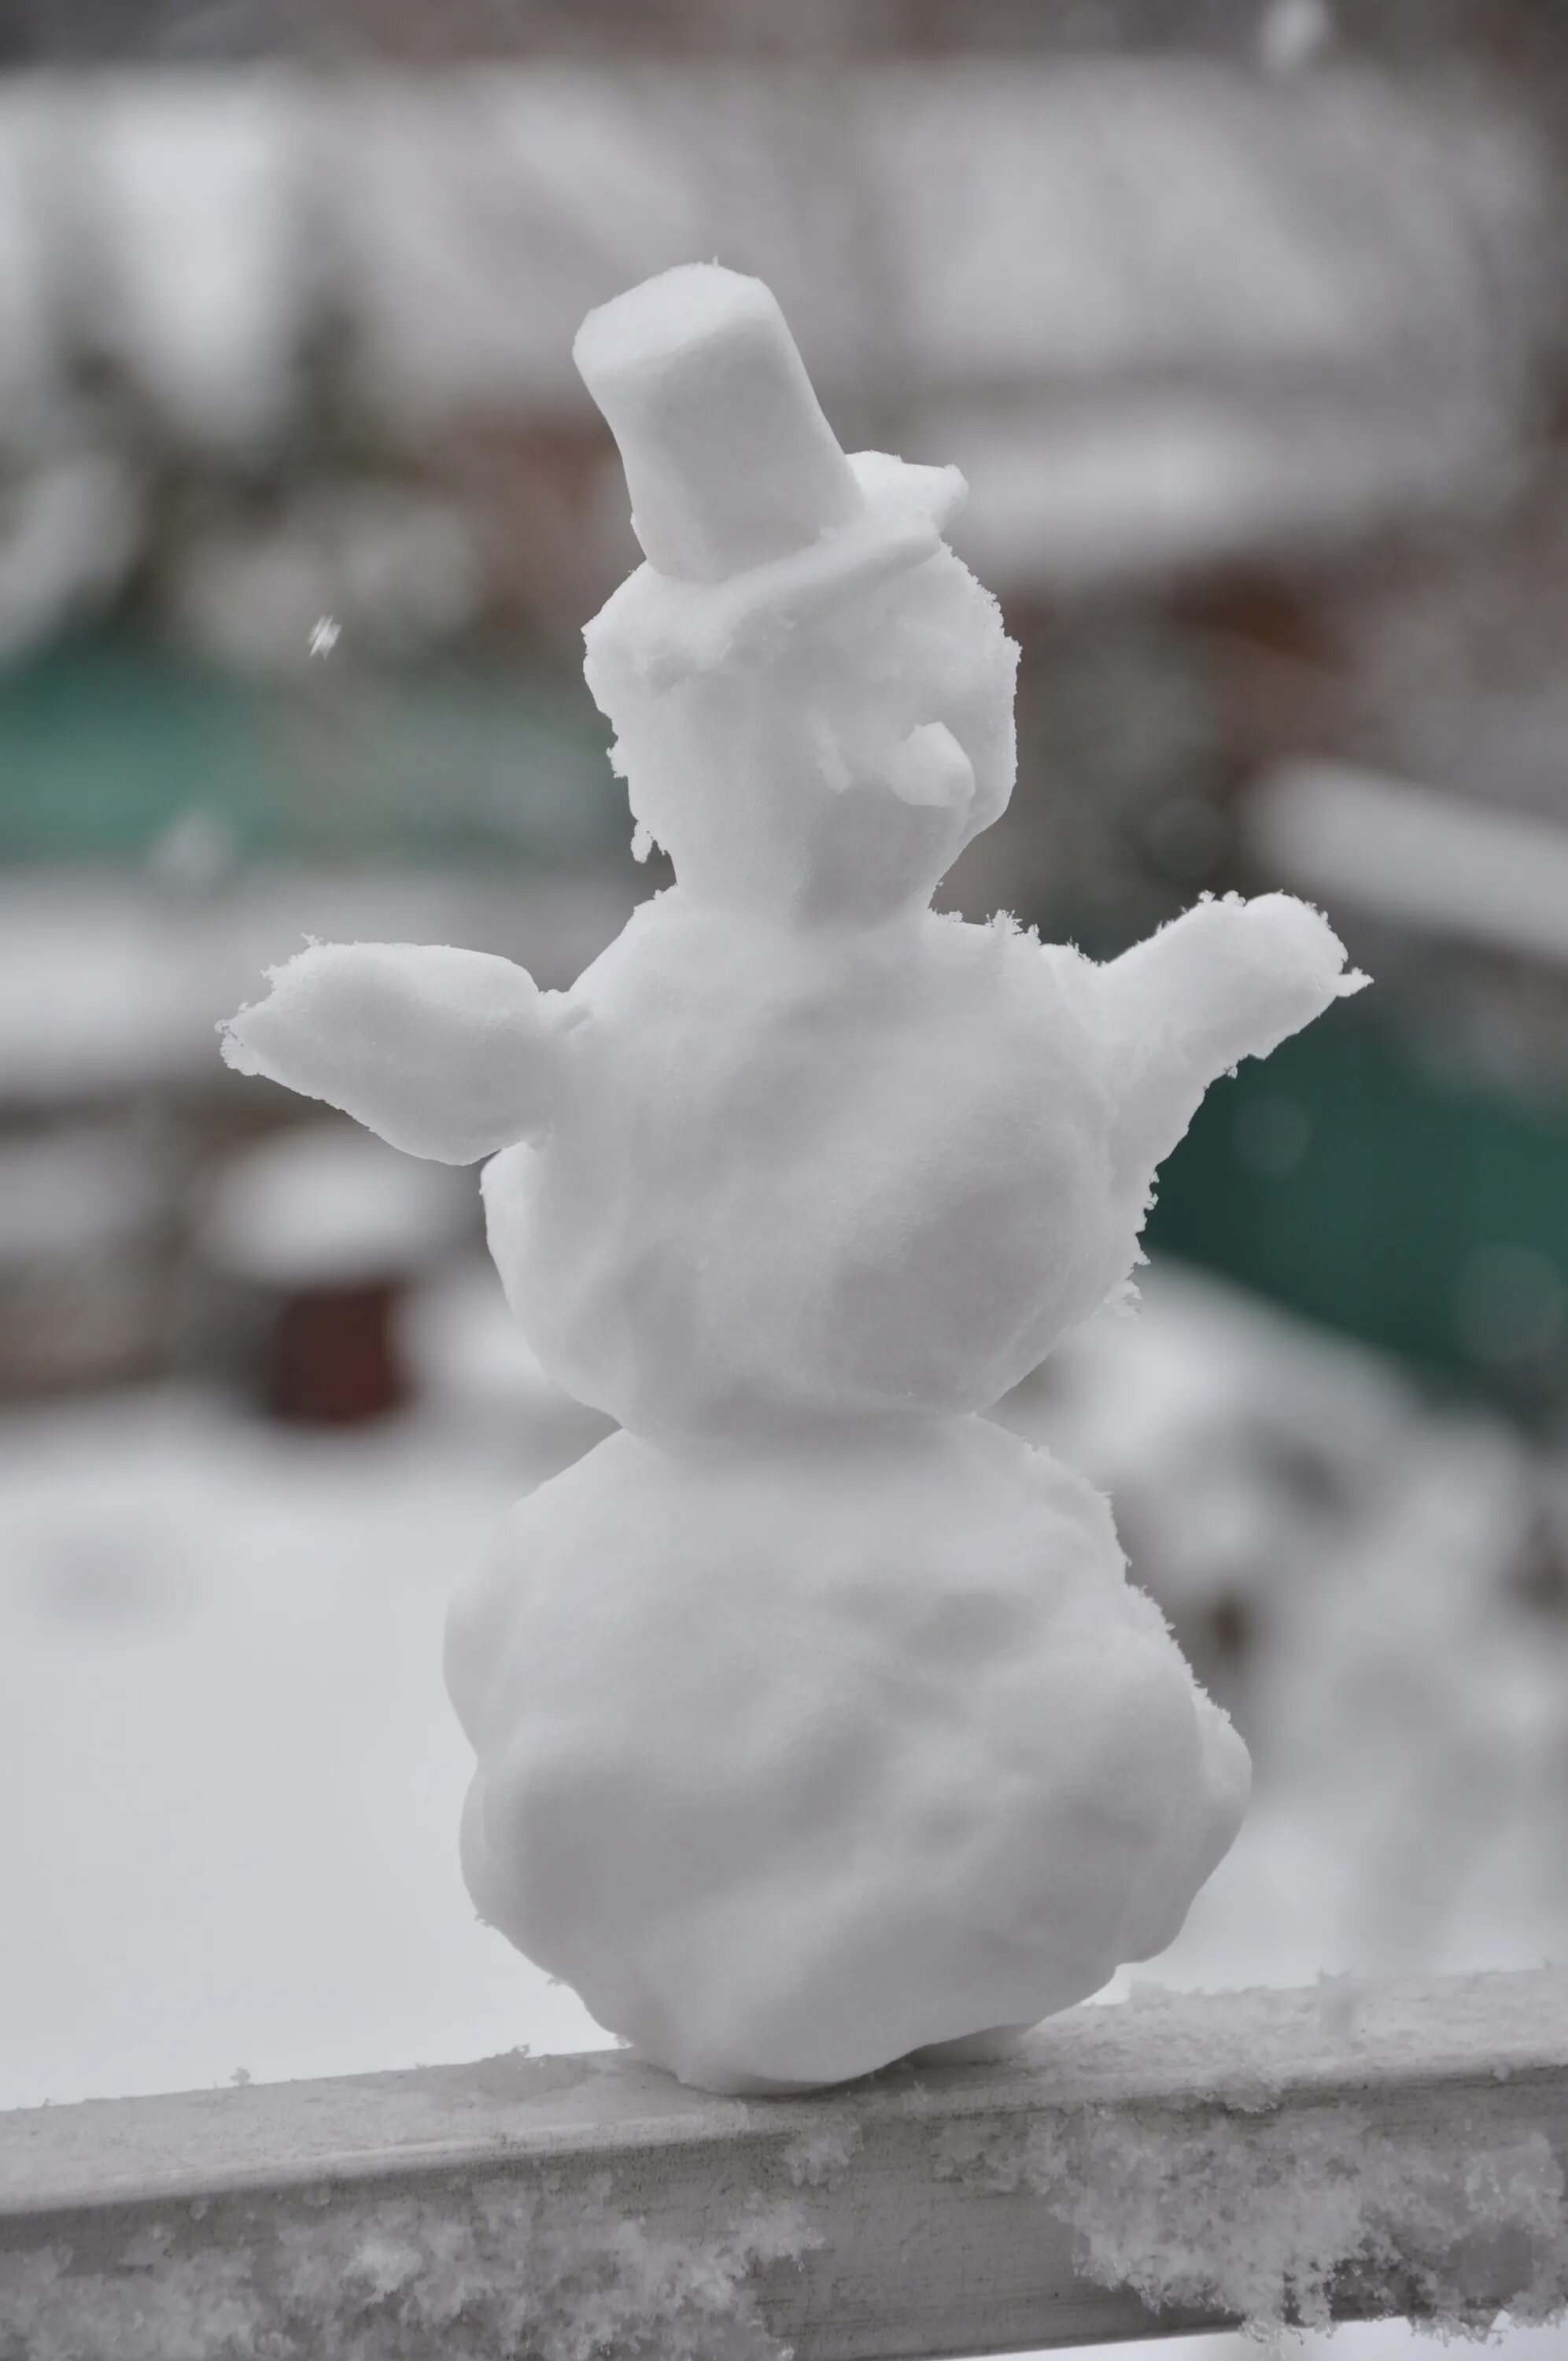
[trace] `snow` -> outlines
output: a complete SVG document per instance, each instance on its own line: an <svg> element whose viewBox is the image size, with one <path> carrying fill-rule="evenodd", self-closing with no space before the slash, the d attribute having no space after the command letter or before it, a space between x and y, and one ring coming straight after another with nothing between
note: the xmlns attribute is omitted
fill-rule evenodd
<svg viewBox="0 0 1568 2361"><path fill-rule="evenodd" d="M1153 2306L1184 2307L1238 2314L1255 2328L1293 2321L1327 2328L1334 2283L1398 2271L1403 2306L1426 2327L1483 2334L1492 2327L1496 2306L1477 2307L1466 2290L1476 2249L1501 2238L1519 2243L1528 2260L1513 2315L1526 2324L1560 2317L1568 2302L1568 2224L1563 2173L1544 2134L1536 2130L1487 2147L1461 2129L1420 2147L1376 2131L1354 2104L1306 2109L1259 2125L1199 2111L1139 2124L1109 2112L1036 2125L1026 2144L1022 2178L1077 2231L1086 2274L1107 2286L1130 2286Z"/></svg>
<svg viewBox="0 0 1568 2361"><path fill-rule="evenodd" d="M1430 932L1562 965L1568 962L1568 829L1559 821L1482 806L1424 785L1325 763L1299 761L1279 767L1259 782L1246 802L1244 823L1249 841L1269 870L1309 891L1332 894L1385 918Z"/></svg>
<svg viewBox="0 0 1568 2361"><path fill-rule="evenodd" d="M860 489L822 412L776 300L762 281L710 265L689 264L661 274L588 313L574 343L574 359L613 430L626 467L634 529L650 563L665 577L716 582L792 552L857 516Z"/></svg>
<svg viewBox="0 0 1568 2361"><path fill-rule="evenodd" d="M1526 1967L1562 1952L1568 1935L1568 1791L1561 1771L1568 1739L1568 1632L1547 1596L1530 1605L1543 1551L1563 1549L1563 1463L1489 1417L1426 1402L1409 1383L1361 1349L1197 1275L1162 1267L1146 1274L1136 1319L1101 1313L996 1414L1087 1472L1111 1493L1134 1570L1171 1615L1179 1638L1222 1692L1256 1757L1257 1794L1237 1845L1202 1895L1159 1973L1171 1983L1307 1982L1322 1971L1363 1976ZM1239 1624L1247 1640L1241 1659L1216 1648L1215 1629Z"/></svg>
<svg viewBox="0 0 1568 2361"><path fill-rule="evenodd" d="M281 511L269 515L215 514L192 535L170 594L174 619L186 641L219 662L258 676L297 680L314 657L330 653L345 625L356 657L391 665L454 639L477 621L485 597L475 530L445 500L382 480L341 478L330 484L301 487Z"/></svg>
<svg viewBox="0 0 1568 2361"><path fill-rule="evenodd" d="M0 1072L12 1101L69 1099L128 1091L190 1073L202 1049L200 1018L193 1019L184 988L187 979L170 943L162 914L153 898L71 892L70 914L78 923L61 925L62 897L34 880L11 885L0 911Z"/></svg>
<svg viewBox="0 0 1568 2361"><path fill-rule="evenodd" d="M880 86L863 124L876 186L898 193L887 227L899 282L919 290L918 349L928 382L1085 385L1114 376L1181 376L1198 351L1237 379L1269 369L1323 379L1410 367L1433 337L1454 383L1483 381L1488 355L1528 269L1532 181L1540 167L1524 140L1496 136L1495 120L1458 104L1410 105L1391 80L1343 71L1282 85L1190 58L1080 60L1034 76L1017 60L971 55L932 74L906 69ZM1365 239L1346 241L1343 225L1351 216L1370 226ZM1463 217L1475 243L1462 254L1454 235ZM948 171L929 169L936 152L952 159Z"/></svg>
<svg viewBox="0 0 1568 2361"><path fill-rule="evenodd" d="M1236 2313L1247 2322L1252 2343L1288 2322L1326 2331L1333 2300L1358 2292L1406 2311L1428 2332L1482 2335L1494 2329L1495 2305L1482 2300L1505 2274L1515 2323L1561 2322L1568 2306L1568 2184L1548 2136L1533 2127L1483 2135L1448 2091L1420 2092L1422 2076L1486 2071L1499 2084L1560 2061L1568 1970L1398 1987L1327 1976L1307 1991L1181 1993L1135 1986L1125 2009L1090 2008L1029 2037L1028 2062L1050 2093L1050 2109L1026 2124L951 2123L932 2136L936 2174L997 2194L1029 2189L1074 2230L1076 2268L1105 2286L1131 2288L1152 2306ZM1359 2092L1403 2076L1399 2134L1376 2128Z"/></svg>
<svg viewBox="0 0 1568 2361"><path fill-rule="evenodd" d="M801 74L709 62L621 67L534 61L420 73L245 71L14 77L0 120L0 373L8 445L31 466L94 458L134 429L76 399L83 351L103 357L156 425L222 461L274 457L320 390L315 363L329 331L350 404L407 446L509 418L583 422L569 343L586 307L688 256L719 254L782 290L813 364L842 392L916 416L918 438L959 458L976 484L976 560L1021 582L1073 584L1105 569L1086 508L1104 517L1127 571L1222 547L1354 533L1370 496L1387 511L1449 513L1464 495L1486 497L1517 427L1521 364L1541 335L1549 177L1525 130L1480 99L1343 69L1307 76L1165 59L1057 61L970 58ZM323 579L314 533L201 533L172 604L207 643L269 668L296 643L294 589ZM18 597L13 644L92 605L93 538L61 529L53 598L29 620ZM1299 56L1318 10L1295 0L1258 15L1264 55ZM1131 385L1149 394L1138 433L1102 436L1107 393ZM279 630L246 629L241 587L289 610ZM924 414L963 396L973 410L959 441ZM444 594L422 620L457 629L473 609ZM1085 432L1061 434L1061 395L1088 412ZM232 588L219 609L202 596L214 573ZM1140 517L1158 526L1141 552L1126 526Z"/></svg>
<svg viewBox="0 0 1568 2361"><path fill-rule="evenodd" d="M1334 19L1327 0L1266 0L1258 27L1256 41L1258 60L1266 73L1290 75L1320 59L1333 41Z"/></svg>
<svg viewBox="0 0 1568 2361"><path fill-rule="evenodd" d="M264 972L320 938L391 935L422 946L459 931L494 954L526 949L535 975L551 983L569 982L623 924L631 899L620 879L571 873L488 876L427 870L311 871L256 864L227 879L224 827L213 812L194 806L173 825L143 876L38 867L0 879L0 1085L13 1104L46 1105L211 1082L214 1028Z"/></svg>
<svg viewBox="0 0 1568 2361"><path fill-rule="evenodd" d="M526 1435L550 1470L565 1466L613 1430L613 1422L570 1397L549 1378L504 1301L492 1264L476 1257L448 1269L438 1280L416 1290L403 1306L398 1325L400 1345L421 1396L433 1397L469 1438L515 1451L519 1435Z"/></svg>
<svg viewBox="0 0 1568 2361"><path fill-rule="evenodd" d="M252 1423L194 1389L105 1395L79 1406L12 1411L0 1425L0 1864L8 1932L0 1968L0 2107L226 2084L239 2065L261 2082L498 2053L523 2041L553 2052L595 2047L603 2038L578 2004L477 1924L458 1878L455 1841L470 1765L439 1681L442 1622L456 1572L476 1557L508 1501L587 1442L554 1422L542 1432L506 1378L472 1372L460 1395L428 1382L436 1373L423 1357L427 1404L421 1417L330 1438Z"/></svg>
<svg viewBox="0 0 1568 2361"><path fill-rule="evenodd" d="M161 1208L156 1155L127 1127L110 1122L61 1126L45 1135L0 1137L0 1266L11 1276L147 1234L157 1225Z"/></svg>
<svg viewBox="0 0 1568 2361"><path fill-rule="evenodd" d="M566 994L543 1004L524 971L469 953L392 944L312 945L228 1028L230 1061L347 1109L397 1145L456 1161L483 1157L488 1236L510 1301L547 1377L623 1427L518 1508L448 1620L447 1683L478 1760L463 1825L464 1872L481 1914L652 2060L716 2090L811 2087L1050 2015L1171 1941L1245 1810L1247 1754L1126 1574L1104 1499L1044 1453L976 1419L1129 1278L1157 1164L1181 1137L1209 1083L1360 986L1324 918L1288 895L1207 900L1106 968L1017 929L936 917L929 897L955 852L1004 808L1013 785L1014 662L995 603L938 536L959 489L949 474L839 450L770 291L714 265L659 275L589 315L576 355L620 440L648 560L586 630L588 682L611 723L634 821L670 851L677 874Z"/></svg>
<svg viewBox="0 0 1568 2361"><path fill-rule="evenodd" d="M1509 449L1498 422L1477 421L1473 405L1453 402L1413 415L1408 401L1379 401L1367 387L1289 391L1271 382L1266 401L1234 385L1148 384L1134 377L1073 400L1036 389L1003 407L957 387L922 418L922 440L954 456L970 482L970 497L956 542L970 563L997 583L1083 593L1234 564L1260 549L1334 555L1357 544L1387 520L1465 505L1472 515L1508 482Z"/></svg>
<svg viewBox="0 0 1568 2361"><path fill-rule="evenodd" d="M1289 2322L1327 2328L1332 2297L1365 2281L1432 2329L1477 2334L1491 2328L1495 2308L1479 2298L1497 2280L1487 2255L1503 2253L1519 2323L1558 2320L1568 2306L1568 2184L1548 2137L1537 2128L1482 2136L1448 2094L1408 2095L1420 2136L1378 2130L1363 2102L1332 2090L1403 2072L1410 2081L1482 2061L1499 2083L1559 2058L1568 1972L1545 1971L1528 1978L1477 1979L1464 1987L1376 1987L1328 1979L1313 1993L1135 1993L1126 2010L1092 2009L1030 2038L1030 2065L1046 2072L1052 2107L1026 2125L1001 2130L981 2121L945 2126L932 2140L937 2175L999 2193L1027 2187L1076 2232L1079 2266L1104 2286L1131 2287L1152 2306L1234 2312L1255 2331ZM1297 2086L1291 2106L1276 2114L1272 2104L1288 2085Z"/></svg>
<svg viewBox="0 0 1568 2361"><path fill-rule="evenodd" d="M386 405L423 419L571 399L571 335L586 307L685 258L720 249L784 288L813 358L840 378L864 350L872 265L921 379L1006 381L1188 368L1196 351L1318 368L1507 328L1528 267L1542 182L1527 137L1475 98L1434 104L1365 73L1338 71L1285 84L1194 60L971 59L835 72L833 83L713 66L619 71L546 61L409 76L359 72L324 85L286 71L100 74L72 88L38 75L18 82L0 121L0 170L19 192L0 280L19 334L10 368L48 369L51 323L38 296L51 174L67 142L86 160L75 207L105 335L153 399L190 424L264 431L289 398L291 356L319 283L346 318L360 379ZM1303 24L1310 7L1288 2L1271 18ZM1347 211L1364 229L1352 247L1340 233Z"/></svg>
<svg viewBox="0 0 1568 2361"><path fill-rule="evenodd" d="M783 2160L794 2185L835 2190L842 2184L862 2143L860 2126L852 2121L836 2122L827 2119L798 2135L784 2148Z"/></svg>
<svg viewBox="0 0 1568 2361"><path fill-rule="evenodd" d="M50 241L43 196L58 104L42 103L37 83L12 74L0 93L0 394L8 421L25 420L36 429L41 421L60 357L52 296Z"/></svg>
<svg viewBox="0 0 1568 2361"><path fill-rule="evenodd" d="M480 1764L464 1823L464 1873L482 1916L581 1994L596 2019L690 2081L717 2090L830 2081L981 2026L1032 2021L1099 1988L1122 1959L1157 1951L1176 1933L1190 1894L1229 1844L1246 1800L1246 1754L1222 1716L1200 1698L1157 1610L1126 1583L1104 1501L1083 1481L984 1421L893 1424L883 1436L676 1455L625 1433L602 1444L515 1510L448 1622L447 1682Z"/></svg>
<svg viewBox="0 0 1568 2361"><path fill-rule="evenodd" d="M212 1191L198 1240L203 1258L212 1270L284 1289L409 1279L442 1260L461 1235L472 1212L469 1191L453 1176L433 1171L334 1122L309 1122L292 1126L229 1159Z"/></svg>
<svg viewBox="0 0 1568 2361"><path fill-rule="evenodd" d="M491 954L424 945L313 945L268 975L269 996L228 1021L222 1054L237 1071L285 1079L296 1092L339 1105L409 1154L452 1164L470 1163L529 1135L547 1120L558 1058L550 1008L523 968Z"/></svg>
<svg viewBox="0 0 1568 2361"><path fill-rule="evenodd" d="M1 1960L0 2105L226 2083L242 2062L258 2081L599 2041L587 2013L471 1920L454 1870L452 1839L468 1766L434 1672L447 1588L525 1477L538 1370L477 1269L419 1305L435 1399L381 1434L315 1440L238 1423L196 1395L123 1396L0 1420L0 1762L12 1808L0 1817L0 1867L12 1937ZM1349 2056L1386 1968L1515 1966L1568 1954L1568 1794L1561 1776L1568 1664L1561 1625L1529 1613L1511 1581L1513 1543L1551 1469L1515 1438L1426 1406L1368 1354L1190 1273L1157 1267L1136 1320L1103 1315L1007 1408L1113 1492L1139 1575L1177 1602L1202 1595L1208 1547L1226 1584L1251 1573L1264 1722L1287 1712L1310 1742L1262 1750L1252 1819L1156 1972L1170 1986L1323 1979L1315 2007L1255 2001L1230 2037L1239 2096L1266 2100L1272 2078L1241 2079L1263 2038L1302 2059ZM1299 2361L1420 2361L1399 2323L1290 2341ZM1464 1794L1477 1743L1495 1764L1473 1850L1451 1850L1430 1795ZM1445 1466L1453 1560L1429 1614L1432 1565L1410 1508ZM1414 1858L1422 1878L1448 1881L1390 1953L1385 1907L1391 1874ZM1174 1993L1138 1984L1136 2008L1156 2014L1175 2084L1193 2070ZM1255 2342L1210 2336L1140 2346L1149 2361L1247 2361ZM1509 2361L1563 2361L1568 2329L1502 2330ZM1365 1635L1382 1649L1358 1691L1343 1619L1370 1580ZM1415 1694L1390 1718L1375 1693L1400 1667ZM1518 2061L1519 2035L1478 2016L1474 2031ZM1047 2040L1120 2014L1093 2008L1030 2037ZM1514 1701L1532 1668L1540 1706L1522 1726Z"/></svg>
<svg viewBox="0 0 1568 2361"><path fill-rule="evenodd" d="M243 449L279 436L298 407L300 364L313 287L303 137L308 117L288 76L189 73L138 76L134 103L105 104L104 85L81 84L56 98L81 162L73 200L79 222L86 222L95 329L104 347L124 362L137 388L178 430L212 448Z"/></svg>
<svg viewBox="0 0 1568 2361"><path fill-rule="evenodd" d="M817 2239L794 2202L751 2201L715 2235L693 2242L660 2233L611 2202L609 2176L589 2191L551 2195L498 2180L475 2187L459 2214L448 2195L323 2199L310 2222L271 2221L258 2209L245 2246L214 2253L203 2241L200 2202L181 2220L159 2221L126 2239L116 2270L71 2269L68 2245L0 2261L5 2302L0 2353L49 2361L248 2361L262 2338L274 2361L311 2361L340 2351L365 2361L489 2361L500 2353L538 2361L591 2361L607 2352L658 2354L662 2361L787 2361L787 2351L763 2329L747 2279L758 2265L791 2260Z"/></svg>

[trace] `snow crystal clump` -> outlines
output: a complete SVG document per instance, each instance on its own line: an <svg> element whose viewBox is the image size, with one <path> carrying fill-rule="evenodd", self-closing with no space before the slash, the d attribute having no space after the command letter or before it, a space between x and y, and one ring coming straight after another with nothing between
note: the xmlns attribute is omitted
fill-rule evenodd
<svg viewBox="0 0 1568 2361"><path fill-rule="evenodd" d="M1568 2226L1563 2174L1544 2135L1537 2130L1489 2148L1453 2136L1417 2147L1373 2129L1354 2104L1303 2109L1259 2125L1220 2115L1142 2124L1109 2111L1069 2125L1037 2127L1031 2139L1027 2178L1081 2236L1087 2272L1102 2284L1130 2286L1151 2305L1214 2308L1257 2322L1327 2326L1336 2282L1398 2289L1386 2305L1453 2331L1484 2332L1496 2316L1496 2301L1476 2305L1475 2256L1494 2241L1519 2245L1527 2258L1510 2293L1509 2309L1521 2323L1544 2322L1568 2302Z"/></svg>
<svg viewBox="0 0 1568 2361"><path fill-rule="evenodd" d="M1014 775L1014 648L993 600L942 539L964 489L956 471L839 450L769 291L713 265L668 272L590 315L576 357L620 445L646 560L587 629L587 677L613 730L640 845L663 844L678 874L565 995L543 994L506 962L426 946L313 946L230 1027L230 1061L342 1106L413 1153L456 1161L482 1158L488 1239L511 1305L550 1378L625 1427L521 1508L451 1621L448 1679L479 1760L463 1833L466 1871L480 1911L656 2062L726 2089L830 2081L1060 2008L1170 1938L1245 1806L1245 1753L1127 1582L1103 1501L1047 1458L973 1422L1129 1276L1155 1175L1215 1078L1308 1023L1356 983L1325 920L1288 895L1208 900L1108 966L1018 930L936 916L930 895L954 855L1005 808Z"/></svg>
<svg viewBox="0 0 1568 2361"><path fill-rule="evenodd" d="M339 2354L367 2361L598 2361L605 2353L659 2356L659 2361L786 2361L787 2350L764 2327L748 2281L756 2268L796 2258L817 2240L794 2201L751 2203L717 2235L692 2243L662 2235L610 2206L608 2181L553 2198L501 2183L480 2185L459 2204L403 2196L325 2201L309 2224L271 2219L258 2207L239 2250L214 2251L172 2216L133 2235L114 2270L74 2270L68 2243L0 2259L0 2361L317 2361Z"/></svg>
<svg viewBox="0 0 1568 2361"><path fill-rule="evenodd" d="M946 2128L936 2140L936 2173L1001 2194L1028 2187L1078 2234L1078 2268L1102 2286L1131 2288L1149 2307L1235 2315L1255 2327L1329 2325L1336 2295L1363 2311L1399 2312L1449 2334L1483 2334L1504 2301L1514 2319L1528 2325L1559 2318L1568 2302L1568 2206L1563 2172L1544 2134L1531 2130L1487 2146L1472 2140L1462 2123L1420 2141L1380 2132L1355 2103L1339 2102L1253 2118L1218 2111L1092 2107L1042 2117L1014 2131L965 2124Z"/></svg>
<svg viewBox="0 0 1568 2361"><path fill-rule="evenodd" d="M783 2150L783 2160L795 2186L832 2190L839 2187L861 2145L862 2136L860 2126L851 2121L828 2121L797 2136Z"/></svg>

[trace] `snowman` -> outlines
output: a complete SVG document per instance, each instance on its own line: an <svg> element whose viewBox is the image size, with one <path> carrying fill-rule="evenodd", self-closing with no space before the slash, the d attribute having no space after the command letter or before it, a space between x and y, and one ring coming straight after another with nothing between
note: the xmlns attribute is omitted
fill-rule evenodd
<svg viewBox="0 0 1568 2361"><path fill-rule="evenodd" d="M1155 1174L1217 1076L1275 1046L1357 984L1325 920L1291 897L1210 900L1104 966L997 919L977 927L930 909L941 873L1011 795L1014 662L996 605L942 539L965 489L956 471L840 450L771 292L716 265L658 276L588 315L575 357L619 441L645 561L586 629L587 685L611 724L641 848L663 845L677 874L566 994L543 994L509 961L430 945L313 945L227 1027L228 1062L334 1104L413 1155L485 1165L488 1235L510 1304L547 1371L621 1429L517 1506L449 1617L446 1678L478 1762L461 1831L465 1874L479 1913L649 2059L708 2089L765 2092L841 2081L905 2055L981 2055L1168 1944L1240 1825L1249 1784L1245 1748L1190 1674L1155 1606L1129 1582L1106 1502L1082 1477L981 1416L1103 1301L1127 1289Z"/></svg>

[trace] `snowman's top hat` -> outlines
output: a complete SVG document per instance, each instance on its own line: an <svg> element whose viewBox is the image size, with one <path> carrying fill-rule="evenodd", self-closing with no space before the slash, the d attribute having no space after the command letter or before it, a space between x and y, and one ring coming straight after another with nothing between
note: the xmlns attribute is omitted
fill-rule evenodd
<svg viewBox="0 0 1568 2361"><path fill-rule="evenodd" d="M651 566L659 576L689 584L731 583L759 571L797 595L821 577L886 571L889 559L927 554L963 496L962 479L954 469L913 467L876 453L847 457L828 423L776 299L762 281L714 265L694 263L652 278L587 314L574 345L574 359L619 444L631 500L633 526Z"/></svg>

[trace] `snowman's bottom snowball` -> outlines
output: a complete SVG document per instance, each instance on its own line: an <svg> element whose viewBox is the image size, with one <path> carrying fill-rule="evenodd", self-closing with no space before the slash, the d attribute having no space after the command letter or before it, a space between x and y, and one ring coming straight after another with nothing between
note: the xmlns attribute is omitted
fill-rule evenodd
<svg viewBox="0 0 1568 2361"><path fill-rule="evenodd" d="M829 1442L670 1453L621 1432L519 1505L448 1624L447 1684L479 1759L462 1831L465 1874L481 1916L578 1993L598 2022L685 2080L718 2090L817 2084L853 2078L917 2048L1042 2017L1094 1992L1121 1962L1164 1948L1239 1827L1249 1781L1245 1748L1194 1682L1156 1607L1127 1583L1106 1501L1081 1477L982 1419L858 1430Z"/></svg>

